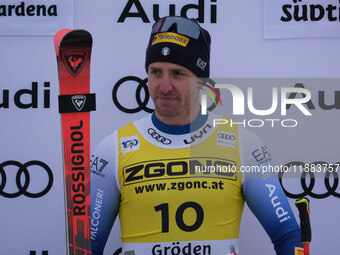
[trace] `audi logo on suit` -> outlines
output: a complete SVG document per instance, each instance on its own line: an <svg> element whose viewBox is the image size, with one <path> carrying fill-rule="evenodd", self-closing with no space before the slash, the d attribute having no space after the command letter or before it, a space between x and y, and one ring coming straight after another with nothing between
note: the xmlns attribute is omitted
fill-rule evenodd
<svg viewBox="0 0 340 255"><path fill-rule="evenodd" d="M156 132L153 128L149 128L148 131L148 133L151 137L159 142L160 142L165 145L167 145L171 144L172 141L169 139L163 136Z"/></svg>

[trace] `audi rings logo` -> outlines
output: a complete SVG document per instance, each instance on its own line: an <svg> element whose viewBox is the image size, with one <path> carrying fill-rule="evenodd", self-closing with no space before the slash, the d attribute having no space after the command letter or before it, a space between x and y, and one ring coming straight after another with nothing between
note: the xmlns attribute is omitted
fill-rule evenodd
<svg viewBox="0 0 340 255"><path fill-rule="evenodd" d="M340 162L334 164L330 164L325 162L315 162L311 164L306 164L302 162L297 161L286 164L286 166L292 170L296 170L303 169L301 176L300 182L303 192L298 193L294 193L287 190L283 183L285 172L283 171L279 172L279 180L282 187L286 195L291 198L297 199L308 195L309 196L318 199L322 199L331 196L335 197L340 198L340 193L336 191L339 185L339 178L337 170L340 165ZM323 176L323 181L324 187L318 190L326 189L326 192L316 192L315 189L316 179L321 179L315 177L315 173L321 172ZM305 180L309 178L309 181ZM334 178L329 178L332 176Z"/></svg>
<svg viewBox="0 0 340 255"><path fill-rule="evenodd" d="M150 95L148 89L147 82L147 78L143 80L137 77L133 76L128 76L119 80L115 85L112 92L112 96L114 104L116 105L118 109L126 113L136 113L141 111L144 110L145 112L152 113L154 110L147 107L147 105L150 99ZM120 97L118 101L118 89L125 83L129 81L132 81L137 83L136 91L135 94L135 98L138 105L138 107L132 108L128 108L122 105L121 101L125 101L121 98ZM144 100L142 97L142 89L144 92Z"/></svg>
<svg viewBox="0 0 340 255"><path fill-rule="evenodd" d="M152 128L149 128L148 130L148 134L153 138L159 142L160 142L165 145L167 145L171 144L172 141L169 139L162 136L158 133Z"/></svg>
<svg viewBox="0 0 340 255"><path fill-rule="evenodd" d="M21 195L32 198L36 198L41 197L48 193L52 186L53 182L53 175L51 169L44 163L39 161L30 161L24 164L22 164L16 161L7 161L0 164L0 196L8 198L15 198ZM38 192L34 192L29 188L31 183L31 179L32 172L38 167L46 172L48 176L48 180L46 184L43 184L43 188ZM15 177L16 189L14 192L9 192L6 186L8 180L8 176L12 175L10 172L13 168L17 168Z"/></svg>
<svg viewBox="0 0 340 255"><path fill-rule="evenodd" d="M143 79L139 78L135 76L126 76L128 77L121 78L114 86L112 93L112 97L113 101L117 108L123 112L131 114L139 112L143 110L146 112L151 113L155 110L147 106L150 100L150 96L147 84L148 80L147 78ZM136 88L135 97L138 107L128 107L123 104L127 101L132 97L126 98L118 97L118 91L121 86L128 83L133 82L137 84ZM207 87L209 82L209 87L215 87L215 82L210 79L204 79L204 83ZM220 93L219 89L214 89L216 96L214 100L216 102L219 98ZM218 105L213 102L206 110L211 111Z"/></svg>
<svg viewBox="0 0 340 255"><path fill-rule="evenodd" d="M236 139L235 136L236 135L232 135L223 133L218 133L217 137L218 135L218 139L219 138L223 139L228 140L234 141Z"/></svg>

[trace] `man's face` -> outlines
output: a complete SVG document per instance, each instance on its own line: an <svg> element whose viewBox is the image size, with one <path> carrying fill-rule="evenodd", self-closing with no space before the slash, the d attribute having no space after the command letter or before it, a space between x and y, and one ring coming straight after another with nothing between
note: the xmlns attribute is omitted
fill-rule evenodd
<svg viewBox="0 0 340 255"><path fill-rule="evenodd" d="M199 91L196 87L199 85L191 85L193 79L198 78L195 74L185 67L176 64L165 62L154 62L148 66L148 82L150 94L155 106L156 115L161 120L168 124L187 124L190 119L190 111L195 112L199 109L198 99Z"/></svg>

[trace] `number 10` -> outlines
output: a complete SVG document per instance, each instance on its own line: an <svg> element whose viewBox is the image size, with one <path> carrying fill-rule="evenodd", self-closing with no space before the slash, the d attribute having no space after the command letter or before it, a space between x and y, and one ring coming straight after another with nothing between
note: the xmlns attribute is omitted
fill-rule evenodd
<svg viewBox="0 0 340 255"><path fill-rule="evenodd" d="M200 227L203 222L204 217L204 213L203 209L198 203L194 202L186 202L182 204L181 204L176 211L175 220L178 227L182 230L187 232L191 232L196 230ZM169 232L169 205L168 203L164 203L154 207L156 212L161 211L162 233L166 233ZM188 208L192 208L195 210L196 214L196 220L193 225L187 225L184 221L183 217L184 211Z"/></svg>

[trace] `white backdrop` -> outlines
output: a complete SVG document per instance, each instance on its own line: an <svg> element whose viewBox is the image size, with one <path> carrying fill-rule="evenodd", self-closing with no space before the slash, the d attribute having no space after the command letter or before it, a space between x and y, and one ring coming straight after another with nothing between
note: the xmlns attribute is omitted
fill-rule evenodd
<svg viewBox="0 0 340 255"><path fill-rule="evenodd" d="M97 111L91 113L92 149L107 134L133 120L148 115L143 111L133 114L127 114L119 110L112 101L112 91L115 84L123 77L134 76L144 79L146 75L144 68L144 55L154 14L153 10L158 8L160 17L169 15L169 7L174 8L177 15L188 4L200 5L200 15L205 20L202 24L212 35L211 76L222 78L258 78L340 78L337 53L340 49L339 39L333 38L278 39L272 40L264 39L264 14L262 0L227 1L201 0L154 1L149 0L109 1L74 0L73 13L74 28L81 28L90 31L94 39L91 69L91 90L97 95ZM38 254L61 255L66 254L65 237L60 119L57 109L58 82L56 61L52 36L0 36L0 167L6 174L5 180L0 172L0 238L1 254ZM291 118L298 118L301 123L298 127L290 129L278 128L259 128L254 131L260 135L270 149L276 162L285 164L294 161L309 163L320 161L335 163L340 161L338 128L339 124L339 109L323 110L318 105L318 91L326 91L328 105L334 103L335 91L340 91L338 82L330 83L305 83L305 87L311 91L316 108L310 118L304 117L295 109L288 110ZM340 199L330 195L323 199L311 198L313 234L312 254L336 254L339 237L340 223L336 216L340 210ZM246 206L241 224L240 247L242 254L274 254L271 242L253 215ZM19 166L33 160L39 162L27 167L30 174L29 193L39 193L52 181L52 188L36 199L22 195L10 199L2 193L15 193L19 190L15 181ZM140 3L150 23L144 23L141 17L128 17L122 22L117 22L128 2ZM127 108L137 107L135 96L136 83L129 82L119 92L120 102ZM116 223L104 254L111 255L120 247ZM319 179L313 192L324 192L323 180ZM194 18L198 16L198 9L191 9L186 13ZM47 165L53 174L53 180L40 165ZM293 87L298 79L293 79L292 83L283 87ZM129 13L138 12L134 4ZM297 182L289 185L298 191ZM293 199L289 199L297 216ZM20 176L23 184L24 176Z"/></svg>

